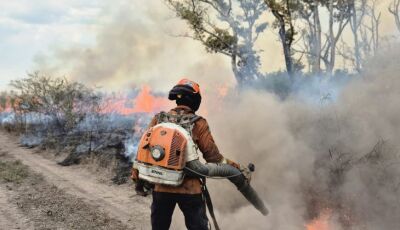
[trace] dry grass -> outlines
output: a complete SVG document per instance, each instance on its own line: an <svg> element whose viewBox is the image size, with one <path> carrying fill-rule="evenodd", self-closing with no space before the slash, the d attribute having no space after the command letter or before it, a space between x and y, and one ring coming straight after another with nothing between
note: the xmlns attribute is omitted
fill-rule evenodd
<svg viewBox="0 0 400 230"><path fill-rule="evenodd" d="M19 160L14 160L16 161L0 161L0 180L4 181L5 182L10 182L20 184L23 180L29 176L29 172L27 166L23 165Z"/></svg>

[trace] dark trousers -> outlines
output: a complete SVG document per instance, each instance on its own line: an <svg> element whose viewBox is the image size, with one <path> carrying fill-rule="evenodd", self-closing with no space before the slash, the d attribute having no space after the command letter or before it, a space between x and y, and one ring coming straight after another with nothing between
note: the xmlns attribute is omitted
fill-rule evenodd
<svg viewBox="0 0 400 230"><path fill-rule="evenodd" d="M151 218L152 230L168 230L170 226L172 218L173 212L177 203L183 213L185 220L185 224L188 230L208 230L208 220L206 214L206 207L201 194L194 195L184 194L180 194L157 192L153 192L153 199L151 207Z"/></svg>

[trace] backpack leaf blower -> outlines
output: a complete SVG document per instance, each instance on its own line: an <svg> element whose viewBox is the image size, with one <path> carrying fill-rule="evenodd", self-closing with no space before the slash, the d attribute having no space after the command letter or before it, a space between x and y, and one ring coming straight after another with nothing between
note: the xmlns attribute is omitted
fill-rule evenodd
<svg viewBox="0 0 400 230"><path fill-rule="evenodd" d="M191 136L191 129L193 126L193 116L184 116L179 119L180 123L178 124L170 122L163 122L147 130L142 137L139 143L138 152L133 167L137 169L139 173L139 179L147 181L151 183L173 186L178 186L182 184L185 175L191 176L217 178L225 178L231 181L248 201L265 216L269 213L263 202L250 184L251 173L254 171L254 165L250 163L249 167L240 170L228 164L218 163L201 163L199 159L198 149Z"/></svg>

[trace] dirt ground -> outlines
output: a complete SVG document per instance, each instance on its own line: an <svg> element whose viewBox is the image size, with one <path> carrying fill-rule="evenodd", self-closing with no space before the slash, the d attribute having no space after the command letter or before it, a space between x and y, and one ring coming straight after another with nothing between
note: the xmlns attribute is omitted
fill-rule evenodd
<svg viewBox="0 0 400 230"><path fill-rule="evenodd" d="M66 167L58 166L54 160L44 156L34 149L27 149L20 147L16 138L0 131L0 229L134 229L150 229L150 208L151 198L136 196L131 185L114 185L110 183L106 183L101 173L97 174L81 165Z"/></svg>

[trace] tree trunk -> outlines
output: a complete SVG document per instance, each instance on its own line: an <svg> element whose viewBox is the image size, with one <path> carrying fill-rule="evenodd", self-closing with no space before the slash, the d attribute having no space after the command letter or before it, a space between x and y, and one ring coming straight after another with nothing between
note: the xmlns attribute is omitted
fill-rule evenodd
<svg viewBox="0 0 400 230"><path fill-rule="evenodd" d="M393 0L393 1L388 8L389 11L393 16L394 17L397 29L400 31L400 18L399 14L400 0Z"/></svg>
<svg viewBox="0 0 400 230"><path fill-rule="evenodd" d="M312 49L313 60L312 67L312 73L315 74L320 74L321 70L321 27L319 13L318 5L317 4L314 8L313 12L314 30L314 36L313 43L315 44L311 44L313 48Z"/></svg>
<svg viewBox="0 0 400 230"><path fill-rule="evenodd" d="M294 75L293 60L292 56L291 49L290 45L287 43L286 39L286 29L284 25L280 27L279 33L280 37L284 53L285 62L288 75L289 75L291 82L295 81L294 80Z"/></svg>
<svg viewBox="0 0 400 230"><path fill-rule="evenodd" d="M244 80L239 71L237 67L237 37L235 33L234 35L236 42L235 41L232 48L231 61L231 67L234 74L234 76L239 87L243 85L244 81Z"/></svg>
<svg viewBox="0 0 400 230"><path fill-rule="evenodd" d="M354 46L355 64L355 68L357 72L360 72L361 70L361 57L360 46L359 42L358 33L359 23L357 17L357 11L355 5L355 3L353 3L352 8L353 13L352 18L352 25L351 27L353 35L354 41Z"/></svg>
<svg viewBox="0 0 400 230"><path fill-rule="evenodd" d="M335 64L335 54L336 44L335 37L333 29L334 19L333 10L333 0L330 0L329 3L329 9L328 7L329 13L329 33L330 51L330 55L328 65L326 68L327 68L327 72L331 75L332 75Z"/></svg>
<svg viewBox="0 0 400 230"><path fill-rule="evenodd" d="M399 15L396 15L395 18L396 25L399 31L400 31L400 19Z"/></svg>

